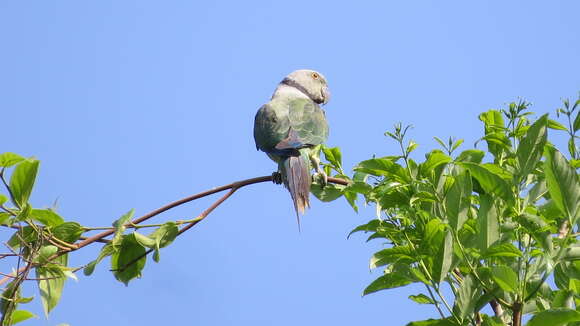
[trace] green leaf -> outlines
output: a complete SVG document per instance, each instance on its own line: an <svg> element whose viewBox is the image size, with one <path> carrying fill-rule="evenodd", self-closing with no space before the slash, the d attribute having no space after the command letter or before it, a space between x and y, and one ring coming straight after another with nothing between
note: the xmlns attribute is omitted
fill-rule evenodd
<svg viewBox="0 0 580 326"><path fill-rule="evenodd" d="M569 270L568 264L564 263L561 263L556 265L554 269L554 282L558 289L568 289L570 281Z"/></svg>
<svg viewBox="0 0 580 326"><path fill-rule="evenodd" d="M547 123L547 127L554 130L559 130L566 131L567 129L567 128L558 122L554 120L550 119L548 119Z"/></svg>
<svg viewBox="0 0 580 326"><path fill-rule="evenodd" d="M158 248L163 248L167 246L172 243L179 233L179 229L175 222L166 222L153 232L150 236L151 238L155 239L158 245Z"/></svg>
<svg viewBox="0 0 580 326"><path fill-rule="evenodd" d="M38 283L41 299L44 311L47 317L50 312L58 303L60 299L66 278L60 266L52 267L39 267L36 268L36 277L39 278ZM62 266L66 266L67 255L59 256L59 261L64 262Z"/></svg>
<svg viewBox="0 0 580 326"><path fill-rule="evenodd" d="M418 144L411 140L408 145L406 150L407 154L408 154L415 150L418 146Z"/></svg>
<svg viewBox="0 0 580 326"><path fill-rule="evenodd" d="M559 308L555 309L551 309L542 311L536 314L531 318L527 324L527 326L563 326L571 322L575 322L580 321L580 312L571 309L565 308Z"/></svg>
<svg viewBox="0 0 580 326"><path fill-rule="evenodd" d="M83 232L83 227L79 223L75 222L65 222L55 227L51 230L52 234L59 239L69 243L73 243L79 239Z"/></svg>
<svg viewBox="0 0 580 326"><path fill-rule="evenodd" d="M457 162L466 162L477 163L481 163L485 154L485 152L480 150L470 149L462 152L456 159Z"/></svg>
<svg viewBox="0 0 580 326"><path fill-rule="evenodd" d="M451 161L451 158L439 150L435 150L427 154L427 158L425 162L420 165L420 169L421 175L426 176L432 171L439 166L447 163Z"/></svg>
<svg viewBox="0 0 580 326"><path fill-rule="evenodd" d="M570 154L572 157L576 157L577 149L575 142L575 138L570 137L568 141L568 150Z"/></svg>
<svg viewBox="0 0 580 326"><path fill-rule="evenodd" d="M13 195L14 204L19 207L23 207L27 203L33 188L37 173L38 172L39 162L38 160L26 160L17 165L12 174L10 181L10 188Z"/></svg>
<svg viewBox="0 0 580 326"><path fill-rule="evenodd" d="M32 210L30 205L27 203L25 203L22 207L22 209L17 213L19 214L15 217L15 221L24 221L28 219L30 214Z"/></svg>
<svg viewBox="0 0 580 326"><path fill-rule="evenodd" d="M345 191L349 191L362 194L366 194L370 192L372 190L372 186L364 182L359 181L355 181L345 188Z"/></svg>
<svg viewBox="0 0 580 326"><path fill-rule="evenodd" d="M580 247L568 247L570 248L565 248L562 257L565 260L580 260Z"/></svg>
<svg viewBox="0 0 580 326"><path fill-rule="evenodd" d="M84 275L89 276L93 273L96 266L103 259L108 256L112 255L115 251L114 247L109 243L109 244L104 245L96 260L95 260L91 262L85 267L83 271Z"/></svg>
<svg viewBox="0 0 580 326"><path fill-rule="evenodd" d="M0 213L0 225L3 225L8 226L12 223L10 223L11 215L9 213L1 212Z"/></svg>
<svg viewBox="0 0 580 326"><path fill-rule="evenodd" d="M499 239L499 224L497 215L497 211L492 197L488 195L480 195L480 205L478 213L479 230L478 237L479 237L480 249L485 252L489 247Z"/></svg>
<svg viewBox="0 0 580 326"><path fill-rule="evenodd" d="M462 143L463 145L464 140L462 139L457 140L453 145L452 144L451 151L455 151ZM451 139L450 140L451 142Z"/></svg>
<svg viewBox="0 0 580 326"><path fill-rule="evenodd" d="M546 127L548 118L548 114L546 114L541 117L529 128L524 137L520 141L516 154L519 166L519 170L520 176L524 177L533 171L542 156L542 154L547 138L547 129Z"/></svg>
<svg viewBox="0 0 580 326"><path fill-rule="evenodd" d="M420 321L416 321L408 323L406 326L457 326L457 324L453 322L450 318L445 318L447 319L431 319Z"/></svg>
<svg viewBox="0 0 580 326"><path fill-rule="evenodd" d="M145 235L141 234L137 232L133 232L133 234L135 238L136 241L143 246L149 248L155 248L156 243L155 239L153 239Z"/></svg>
<svg viewBox="0 0 580 326"><path fill-rule="evenodd" d="M325 146L324 145L322 149L326 159L329 162L340 170L342 169L342 156L339 148L337 147L329 148Z"/></svg>
<svg viewBox="0 0 580 326"><path fill-rule="evenodd" d="M354 211L358 213L358 206L356 205L357 195L358 197L357 193L350 191L347 190L343 191L344 198L347 200L348 204L352 207Z"/></svg>
<svg viewBox="0 0 580 326"><path fill-rule="evenodd" d="M363 296L372 293L382 290L405 286L412 283L412 281L408 276L401 273L395 272L391 272L383 275L378 278L369 285L363 292Z"/></svg>
<svg viewBox="0 0 580 326"><path fill-rule="evenodd" d="M461 229L468 217L468 213L471 205L470 196L472 192L472 184L470 175L465 171L460 171L460 173L453 177L454 182L446 194L445 199L446 211L450 226L457 232Z"/></svg>
<svg viewBox="0 0 580 326"><path fill-rule="evenodd" d="M168 245L178 236L179 230L175 222L167 222L158 228L147 237L141 235L135 232L135 236L136 240L144 246L151 248L155 250L153 258L155 262L158 262L160 257L159 249L164 247ZM149 239L142 243L142 237Z"/></svg>
<svg viewBox="0 0 580 326"><path fill-rule="evenodd" d="M554 295L551 306L553 308L568 308L572 307L574 296L574 292L570 290L564 289L566 290L558 290L553 292Z"/></svg>
<svg viewBox="0 0 580 326"><path fill-rule="evenodd" d="M515 293L517 289L517 276L515 272L508 266L502 265L494 266L493 265L491 275L492 279L499 285L502 290L509 292Z"/></svg>
<svg viewBox="0 0 580 326"><path fill-rule="evenodd" d="M38 255L35 261L41 264L45 264L49 262L49 258L56 254L58 252L58 248L56 246L52 245L47 245L41 247L38 253Z"/></svg>
<svg viewBox="0 0 580 326"><path fill-rule="evenodd" d="M145 249L135 238L134 234L129 234L122 237L122 241L119 250L114 252L111 259L111 268L117 280L124 283L126 285L133 279L141 276L141 272L144 267L146 262Z"/></svg>
<svg viewBox="0 0 580 326"><path fill-rule="evenodd" d="M443 241L437 251L433 264L433 280L438 283L443 282L449 271L451 267L453 255L453 236L451 231L447 230L445 233L445 237Z"/></svg>
<svg viewBox="0 0 580 326"><path fill-rule="evenodd" d="M25 304L27 303L30 303L34 298L35 297L22 297L17 300L19 304L20 303Z"/></svg>
<svg viewBox="0 0 580 326"><path fill-rule="evenodd" d="M49 226L53 227L63 223L64 222L63 218L53 211L49 209L32 209L30 215L33 219L47 226Z"/></svg>
<svg viewBox="0 0 580 326"><path fill-rule="evenodd" d="M8 198L4 195L0 194L0 205L2 205L7 202Z"/></svg>
<svg viewBox="0 0 580 326"><path fill-rule="evenodd" d="M38 237L37 233L36 232L33 228L29 226L26 226L14 232L14 233L8 241L7 244L13 249L15 249L21 247L22 243L22 242L29 243L37 239Z"/></svg>
<svg viewBox="0 0 580 326"><path fill-rule="evenodd" d="M431 219L425 226L422 241L423 247L434 248L439 248L441 244L443 237L443 232L445 229L445 224L441 220L437 219Z"/></svg>
<svg viewBox="0 0 580 326"><path fill-rule="evenodd" d="M457 292L455 303L453 310L461 320L474 313L474 311L477 300L481 295L481 291L477 284L473 279L473 275L469 274L463 280Z"/></svg>
<svg viewBox="0 0 580 326"><path fill-rule="evenodd" d="M415 302L419 304L436 304L436 302L431 298L423 294L420 294L416 295L409 295L409 297L408 298Z"/></svg>
<svg viewBox="0 0 580 326"><path fill-rule="evenodd" d="M481 325L484 326L505 326L505 325L501 320L500 318L496 317L491 317L487 315L483 315L483 321Z"/></svg>
<svg viewBox="0 0 580 326"><path fill-rule="evenodd" d="M11 281L8 285L4 290L0 298L0 315L10 315L14 311L15 307L14 303L13 298L19 298L21 289L16 281Z"/></svg>
<svg viewBox="0 0 580 326"><path fill-rule="evenodd" d="M18 323L34 317L34 318L38 318L39 317L29 311L23 310L17 310L12 313L11 320L11 325L14 325Z"/></svg>
<svg viewBox="0 0 580 326"><path fill-rule="evenodd" d="M355 171L369 174L377 176L389 176L394 177L398 180L403 181L409 181L410 178L406 170L401 166L395 162L399 157L384 157L382 158L377 158L366 160L361 162L356 166L354 168Z"/></svg>
<svg viewBox="0 0 580 326"><path fill-rule="evenodd" d="M17 154L9 152L5 152L5 153L0 154L0 167L9 167L19 163L25 160L25 158Z"/></svg>
<svg viewBox="0 0 580 326"><path fill-rule="evenodd" d="M345 186L336 184L332 184L330 183L323 187L319 184L313 183L310 190L314 196L323 202L329 202L333 201L342 196Z"/></svg>
<svg viewBox="0 0 580 326"><path fill-rule="evenodd" d="M369 264L369 268L372 269L392 263L397 262L402 260L406 262L412 262L416 260L412 256L412 249L408 246L397 246L390 248L384 249L377 252L372 256Z"/></svg>
<svg viewBox="0 0 580 326"><path fill-rule="evenodd" d="M373 219L366 224L363 224L358 226L354 229L347 235L347 239L354 233L364 231L365 233L368 232L375 232L377 231L377 227L381 224L381 220L377 219Z"/></svg>
<svg viewBox="0 0 580 326"><path fill-rule="evenodd" d="M576 115L575 120L574 118L573 128L574 132L580 130L580 110L579 110Z"/></svg>
<svg viewBox="0 0 580 326"><path fill-rule="evenodd" d="M499 257L521 257L522 255L521 251L511 243L496 243L492 245L482 254L482 258Z"/></svg>
<svg viewBox="0 0 580 326"><path fill-rule="evenodd" d="M134 209L132 209L126 213L113 223L113 227L115 228L115 232L113 238L111 242L113 246L117 246L120 245L123 239L123 233L125 232L126 228L126 224L130 222L134 214Z"/></svg>
<svg viewBox="0 0 580 326"><path fill-rule="evenodd" d="M573 226L575 223L575 219L577 215L578 207L580 200L580 184L575 170L570 165L564 156L556 149L550 146L546 146L544 168L546 178L549 192L552 199L563 214L565 214Z"/></svg>
<svg viewBox="0 0 580 326"><path fill-rule="evenodd" d="M506 136L504 131L499 131L495 132L490 132L480 139L487 141L488 148L489 152L493 154L496 158L497 157L501 156L503 152L510 152L511 148L511 143L508 137Z"/></svg>
<svg viewBox="0 0 580 326"><path fill-rule="evenodd" d="M542 198L547 191L547 186L545 180L540 180L531 188L526 196L525 201L525 205L523 206L527 206L527 204L535 204L538 200Z"/></svg>
<svg viewBox="0 0 580 326"><path fill-rule="evenodd" d="M485 192L489 194L494 194L498 196L507 202L512 201L512 193L510 187L506 181L499 175L491 171L487 168L481 165L473 163L463 162L460 165L469 170L470 174L477 180Z"/></svg>

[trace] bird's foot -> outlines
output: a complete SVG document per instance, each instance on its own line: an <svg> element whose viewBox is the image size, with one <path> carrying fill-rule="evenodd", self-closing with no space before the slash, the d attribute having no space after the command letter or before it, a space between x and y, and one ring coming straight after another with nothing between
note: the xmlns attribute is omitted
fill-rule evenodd
<svg viewBox="0 0 580 326"><path fill-rule="evenodd" d="M272 179L273 183L278 184L282 184L283 180L282 178L282 174L279 172L276 172L272 173Z"/></svg>
<svg viewBox="0 0 580 326"><path fill-rule="evenodd" d="M319 183L321 186L321 188L324 188L328 183L328 177L326 173L321 170L318 171L318 172L313 175L313 177L314 181Z"/></svg>

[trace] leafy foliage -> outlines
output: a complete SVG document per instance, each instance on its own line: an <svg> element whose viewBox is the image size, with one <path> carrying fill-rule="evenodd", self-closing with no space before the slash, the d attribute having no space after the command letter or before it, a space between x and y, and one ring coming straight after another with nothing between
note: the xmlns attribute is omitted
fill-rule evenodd
<svg viewBox="0 0 580 326"><path fill-rule="evenodd" d="M375 253L370 260L370 268L384 268L384 273L364 289L364 295L413 283L423 283L428 292L409 297L415 302L435 306L442 319L412 322L408 325L521 325L524 313L532 316L528 325L566 325L578 321L580 303L580 245L577 240L580 194L580 184L577 173L579 152L575 142L580 125L579 100L572 106L567 100L557 114L568 118L568 127L550 119L546 114L533 121L526 101L511 102L506 109L485 111L478 117L483 123L484 136L475 144L486 142L487 152L475 148L456 153L463 141L451 138L447 141L435 138L444 151L435 149L427 153L423 161L415 161L410 155L418 144L405 138L409 128L396 125L393 131L384 134L397 142L401 150L400 155L370 158L355 165L353 177L345 177L342 171L336 170L337 175L350 181L351 185L342 189L342 193L354 207L352 198L362 196L367 204L376 205L377 217L353 230L349 236L358 232L370 233L368 240L381 239L390 246ZM568 147L569 159L548 140L550 130L565 131L569 136ZM445 296L441 289L445 283L452 289L451 297ZM480 310L488 304L495 315L490 317ZM554 285L546 281L554 276Z"/></svg>
<svg viewBox="0 0 580 326"><path fill-rule="evenodd" d="M75 273L83 267L68 267L68 252L79 249L80 240L86 240L85 233L100 230L106 230L104 236L113 235L103 247L97 259L84 266L85 276L92 274L97 264L107 257L111 255L111 270L116 279L126 284L140 276L145 265L146 255L153 250L153 261L160 261L160 249L170 244L180 232L179 225L198 222L200 218L152 225L136 225L131 222L133 210L125 214L113 223L113 227L95 228L85 227L77 222L67 221L52 208L33 208L29 201L39 168L39 161L33 158L25 158L13 153L2 153L0 157L0 179L6 190L6 194L0 195L0 224L16 230L7 242L11 253L2 255L1 259L7 257L15 257L20 268L4 278L0 283L10 280L5 287L0 300L1 326L11 325L37 316L26 310L18 310L18 305L31 302L32 298L21 297L21 284L28 280L36 280L42 305L46 316L56 307L60 300L67 278L76 279ZM127 229L154 228L148 237L137 232L128 233ZM36 272L34 279L30 276L32 271ZM7 206L8 201L12 203L12 207ZM10 179L6 179L11 169Z"/></svg>

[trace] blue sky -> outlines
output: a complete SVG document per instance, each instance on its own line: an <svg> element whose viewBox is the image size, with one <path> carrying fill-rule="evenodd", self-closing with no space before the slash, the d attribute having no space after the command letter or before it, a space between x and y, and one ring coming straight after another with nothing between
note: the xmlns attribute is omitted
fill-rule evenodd
<svg viewBox="0 0 580 326"><path fill-rule="evenodd" d="M252 135L254 111L269 98L277 83L289 72L302 68L318 69L327 77L334 98L325 108L331 129L328 145L342 147L345 168L374 155L396 154L397 146L382 135L398 121L415 125L410 137L420 144L416 157L436 146L432 136L465 138L464 149L470 147L483 130L477 114L521 97L532 102L535 113L554 112L563 97L575 97L580 89L580 37L578 21L579 3L571 1L511 1L497 2L435 1L374 2L302 1L215 1L211 2L181 1L4 1L0 3L0 107L3 139L1 149L39 158L43 162L32 201L35 206L50 206L56 199L62 216L90 226L106 226L132 207L140 215L181 197L237 180L270 174L276 167L263 153L256 151ZM143 276L126 287L115 281L104 262L92 276L67 283L62 300L48 320L41 318L27 324L34 325L172 324L185 325L266 325L367 324L373 322L394 325L436 316L434 309L416 305L406 298L423 290L413 286L361 297L363 288L381 273L368 271L368 258L384 244L364 242L365 236L345 237L351 229L373 217L372 209L356 214L341 200L326 205L315 200L298 233L290 197L281 186L261 184L240 190L208 218L161 252L161 263L147 262ZM211 202L206 200L178 208L152 222L194 217ZM98 246L76 252L69 260L77 267L96 257ZM37 302L30 309L42 314ZM26 294L33 294L34 286L28 286ZM3 262L2 272L10 271Z"/></svg>

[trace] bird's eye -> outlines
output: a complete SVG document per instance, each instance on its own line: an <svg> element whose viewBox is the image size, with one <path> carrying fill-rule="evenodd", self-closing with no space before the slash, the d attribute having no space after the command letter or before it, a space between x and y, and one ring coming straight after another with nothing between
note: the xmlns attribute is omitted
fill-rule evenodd
<svg viewBox="0 0 580 326"><path fill-rule="evenodd" d="M320 77L318 73L314 72L313 72L311 76L312 76L312 78L316 80L317 79Z"/></svg>

